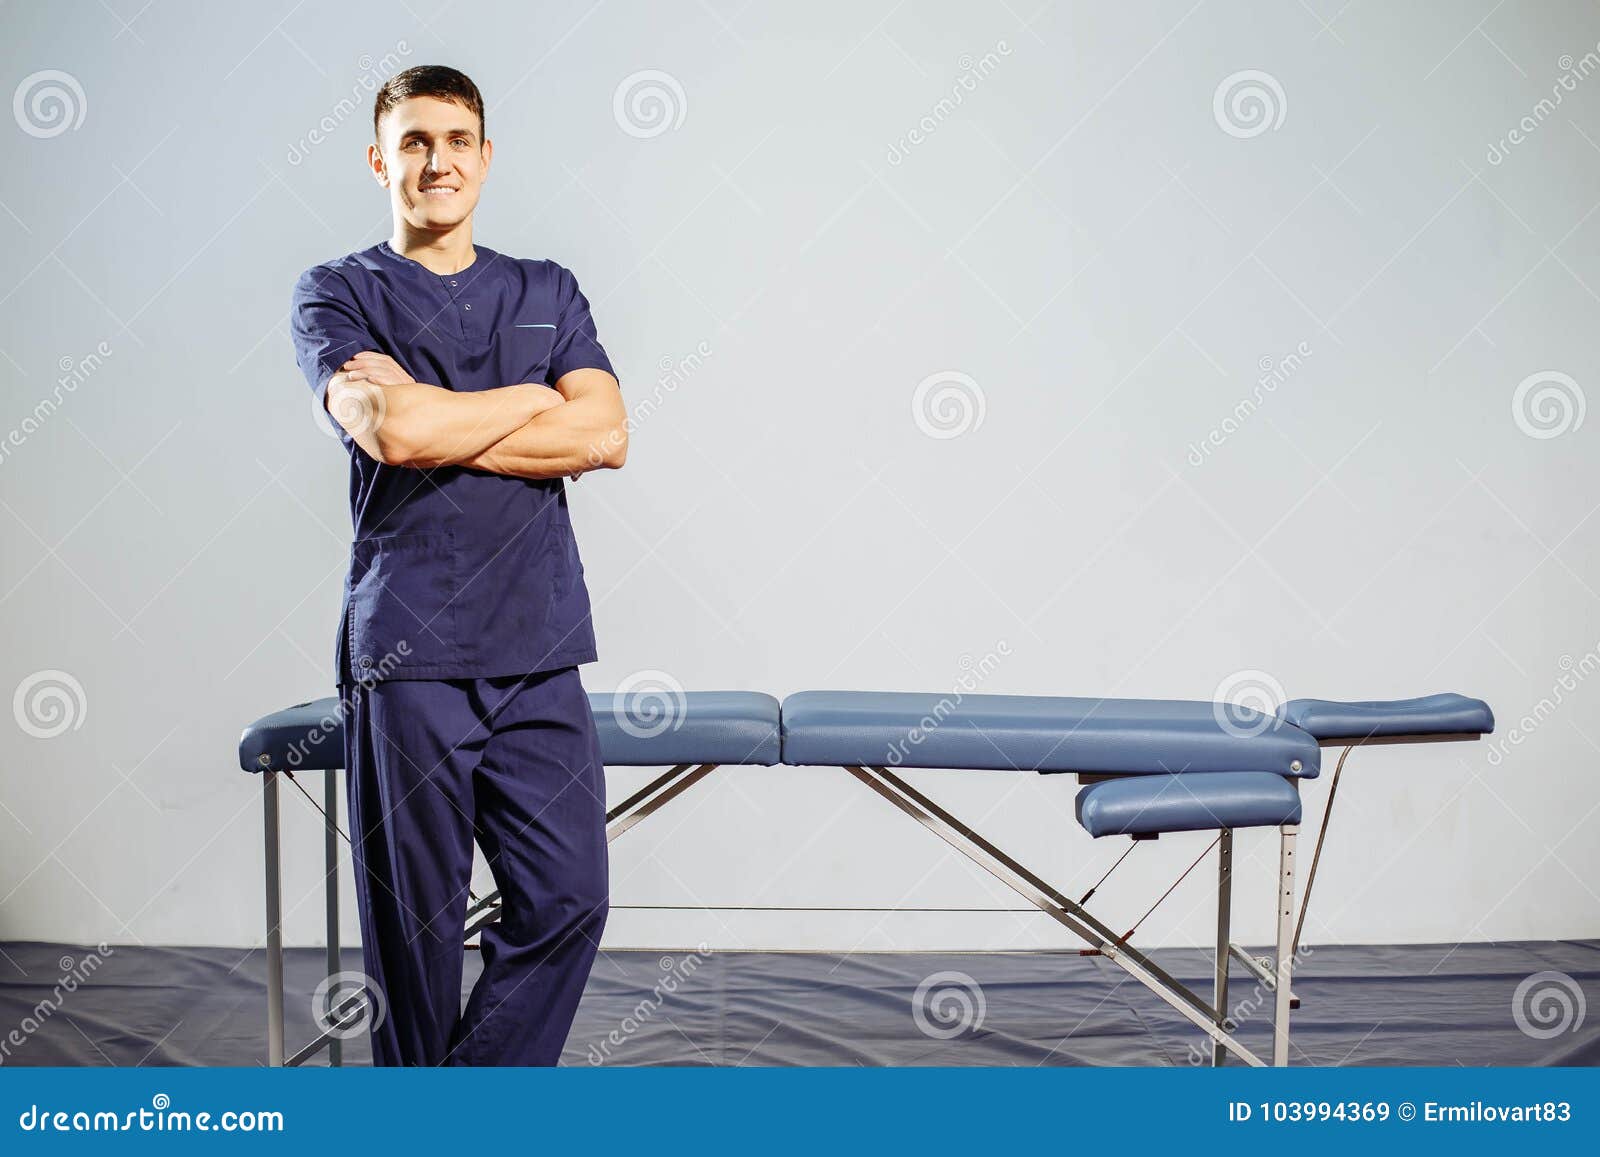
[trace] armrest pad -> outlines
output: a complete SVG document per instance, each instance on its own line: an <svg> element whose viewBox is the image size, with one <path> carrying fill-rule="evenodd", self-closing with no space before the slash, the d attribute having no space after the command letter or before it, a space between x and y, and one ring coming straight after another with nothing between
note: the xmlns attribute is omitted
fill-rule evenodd
<svg viewBox="0 0 1600 1157"><path fill-rule="evenodd" d="M1278 717L1320 739L1361 739L1379 736L1420 736L1442 734L1485 734L1493 731L1494 721L1490 708L1484 701L1452 693L1403 700L1342 702L1312 699L1294 699L1280 707Z"/></svg>

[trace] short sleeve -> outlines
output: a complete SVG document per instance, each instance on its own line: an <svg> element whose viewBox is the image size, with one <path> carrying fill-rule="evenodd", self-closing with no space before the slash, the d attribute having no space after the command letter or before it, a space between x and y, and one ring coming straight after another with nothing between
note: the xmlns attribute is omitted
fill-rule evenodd
<svg viewBox="0 0 1600 1157"><path fill-rule="evenodd" d="M599 340L589 304L572 272L558 265L557 299L558 311L555 340L545 381L552 386L566 373L579 368L598 368L617 377L611 362Z"/></svg>
<svg viewBox="0 0 1600 1157"><path fill-rule="evenodd" d="M297 280L293 290L290 314L290 329L297 362L325 418L347 446L354 443L325 406L324 391L327 381L355 353L383 348L373 336L364 315L347 282L340 274L323 265L305 271Z"/></svg>

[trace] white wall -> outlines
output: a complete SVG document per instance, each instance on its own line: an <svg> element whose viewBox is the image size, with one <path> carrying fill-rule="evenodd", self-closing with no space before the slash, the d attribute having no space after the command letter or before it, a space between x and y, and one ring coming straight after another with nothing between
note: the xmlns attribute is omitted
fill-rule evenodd
<svg viewBox="0 0 1600 1157"><path fill-rule="evenodd" d="M1600 77L1557 83L1600 59L1600 10L1582 3L1036 5L410 4L216 6L157 1L136 14L95 5L6 8L2 88L57 68L82 86L82 125L47 137L6 123L1 195L0 428L22 432L0 460L0 692L57 669L82 685L71 729L39 739L5 719L0 817L0 939L254 945L262 934L259 782L235 767L239 729L273 708L331 693L333 640L348 533L345 454L321 433L286 337L288 288L303 267L387 236L386 201L362 170L373 73L430 61L462 67L484 88L497 152L476 239L515 255L555 257L579 273L630 400L648 405L624 468L571 489L603 659L583 672L592 690L659 668L688 688L950 690L968 662L1008 649L983 691L1206 698L1239 672L1259 672L1289 695L1372 699L1456 690L1489 700L1501 732L1485 744L1381 748L1352 757L1307 934L1312 944L1576 937L1600 934L1597 743L1596 421L1574 410L1595 387L1600 269ZM836 769L727 769L614 846L611 944L991 948L1066 943L1043 917L999 914L627 911L627 905L978 907L1010 903L969 865ZM914 780L1073 893L1124 850L1076 828L1070 779L923 771ZM1189 835L1141 849L1095 900L1112 925L1131 921L1205 845ZM288 797L290 943L320 942L318 817ZM928 437L912 414L918 383L945 370L970 376L984 417L958 438ZM647 69L681 85L682 124L649 138L625 133L613 110L618 86ZM1225 132L1213 96L1238 71L1266 71L1282 90L1282 124L1250 137ZM1151 944L1208 943L1212 875L1206 864L1140 930ZM1265 942L1275 842L1241 834L1240 932ZM1559 437L1513 413L1519 383L1546 371L1571 375ZM1197 466L1189 452L1295 350L1301 363ZM1552 692L1570 663L1573 687L1498 763L1496 742ZM105 342L110 354L70 391L56 380ZM705 343L703 365L668 389L656 379ZM1306 786L1308 812L1319 815L1328 775ZM345 937L358 935L346 862ZM890 158L925 116L932 130Z"/></svg>

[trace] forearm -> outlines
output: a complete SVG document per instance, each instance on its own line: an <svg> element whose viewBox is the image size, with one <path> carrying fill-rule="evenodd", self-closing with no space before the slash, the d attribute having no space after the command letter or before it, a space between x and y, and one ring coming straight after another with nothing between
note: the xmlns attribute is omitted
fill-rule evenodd
<svg viewBox="0 0 1600 1157"><path fill-rule="evenodd" d="M459 464L501 474L532 479L571 477L593 469L620 467L625 456L626 436L619 421L614 402L606 397L592 395L570 399L541 413L473 457Z"/></svg>
<svg viewBox="0 0 1600 1157"><path fill-rule="evenodd" d="M517 384L483 391L459 392L428 384L407 383L379 386L355 381L347 389L381 390L381 398L367 398L375 418L371 434L381 462L417 468L464 464L530 420L547 403L542 396L549 392L543 385Z"/></svg>

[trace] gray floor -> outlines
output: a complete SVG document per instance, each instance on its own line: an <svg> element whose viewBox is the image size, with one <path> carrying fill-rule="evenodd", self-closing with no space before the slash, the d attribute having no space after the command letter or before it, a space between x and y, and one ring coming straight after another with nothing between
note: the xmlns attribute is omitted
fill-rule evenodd
<svg viewBox="0 0 1600 1157"><path fill-rule="evenodd" d="M1198 1059L1203 1038L1158 998L1106 961L1070 953L888 954L606 952L596 965L563 1060L571 1065L1188 1065ZM1295 983L1303 1003L1294 1021L1295 1065L1600 1065L1600 940L1450 946L1315 948ZM55 997L65 957L82 959L79 946L20 941L0 946L0 1062L25 1065L253 1065L265 1062L265 957L261 950L118 947L88 984ZM1565 975L1568 1029L1547 1037L1522 1030L1512 1007L1520 983L1544 971ZM324 973L322 949L289 952L287 1014L290 1052L313 1037L311 993ZM1236 967L1233 996L1246 1045L1268 1051L1270 998L1251 1016L1242 1009L1261 996ZM1154 952L1157 961L1203 994L1210 994L1211 964L1204 950ZM362 1035L345 1044L345 1064L370 1064L368 1041ZM936 979L918 1014L918 987L942 972L962 975ZM464 994L479 973L478 956L468 953ZM359 949L344 955L346 968L360 970Z"/></svg>

